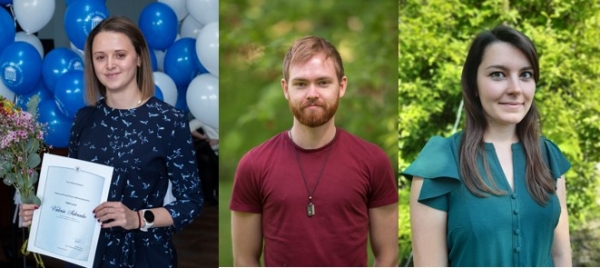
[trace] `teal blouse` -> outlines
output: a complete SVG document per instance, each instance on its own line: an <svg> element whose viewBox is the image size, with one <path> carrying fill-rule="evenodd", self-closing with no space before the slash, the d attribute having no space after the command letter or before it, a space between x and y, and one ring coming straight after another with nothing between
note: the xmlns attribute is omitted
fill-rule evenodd
<svg viewBox="0 0 600 268"><path fill-rule="evenodd" d="M425 178L418 201L433 208L447 212L447 237L448 260L450 266L554 266L551 254L555 228L558 222L561 210L558 198L554 193L544 206L539 205L528 192L525 177L525 153L521 142L512 144L514 181L514 192L510 187L504 175L493 145L489 143L484 143L484 150L491 174L498 187L508 194L499 196L490 195L482 198L473 195L463 183L458 166L460 144L462 136L462 131L448 138L436 136L430 139L417 158L403 173L410 179L414 176ZM543 157L555 180L559 178L570 168L570 164L557 146L549 140L542 137L540 143ZM482 165L479 171L487 181Z"/></svg>

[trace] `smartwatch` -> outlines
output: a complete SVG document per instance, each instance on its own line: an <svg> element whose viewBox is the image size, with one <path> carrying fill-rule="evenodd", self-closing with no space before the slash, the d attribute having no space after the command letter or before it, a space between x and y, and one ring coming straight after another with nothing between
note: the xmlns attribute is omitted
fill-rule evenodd
<svg viewBox="0 0 600 268"><path fill-rule="evenodd" d="M141 213L141 218L143 225L144 226L140 226L140 230L146 232L147 232L150 227L153 226L154 220L154 215L152 211L150 210L145 209L140 211Z"/></svg>

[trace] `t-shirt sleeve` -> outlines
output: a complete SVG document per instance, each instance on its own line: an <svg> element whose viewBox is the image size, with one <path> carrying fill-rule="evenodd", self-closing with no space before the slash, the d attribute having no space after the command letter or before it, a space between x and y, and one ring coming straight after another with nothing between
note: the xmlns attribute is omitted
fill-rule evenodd
<svg viewBox="0 0 600 268"><path fill-rule="evenodd" d="M557 145L548 139L543 136L541 140L542 146L542 151L544 159L549 168L551 172L552 177L556 180L566 173L571 167L570 162L566 158Z"/></svg>
<svg viewBox="0 0 600 268"><path fill-rule="evenodd" d="M243 156L238 165L235 174L231 199L230 206L230 210L235 211L253 213L262 213L262 199L260 196L260 189L259 180L260 176L257 172L258 168L256 165L256 160L253 156L256 151L252 150Z"/></svg>
<svg viewBox="0 0 600 268"><path fill-rule="evenodd" d="M368 208L373 208L393 204L398 202L398 189L395 175L389 159L383 150L377 147L375 157L371 158L373 162L373 171L371 189L371 197L367 204Z"/></svg>
<svg viewBox="0 0 600 268"><path fill-rule="evenodd" d="M402 174L411 179L416 176L424 179L421 191L419 195L418 202L439 210L448 211L448 193L460 186L460 182L457 161L452 150L452 140L436 136L429 140L416 159Z"/></svg>

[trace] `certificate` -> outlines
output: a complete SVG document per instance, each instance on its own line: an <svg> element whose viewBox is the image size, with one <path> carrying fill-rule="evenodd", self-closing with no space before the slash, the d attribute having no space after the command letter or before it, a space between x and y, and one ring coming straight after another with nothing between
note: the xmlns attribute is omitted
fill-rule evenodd
<svg viewBox="0 0 600 268"><path fill-rule="evenodd" d="M34 211L27 250L45 255L85 267L92 267L98 240L101 229L101 225L94 217L93 209L103 202L107 200L113 169L112 167L70 158L49 154L44 154L38 187L37 195L41 200L40 208Z"/></svg>

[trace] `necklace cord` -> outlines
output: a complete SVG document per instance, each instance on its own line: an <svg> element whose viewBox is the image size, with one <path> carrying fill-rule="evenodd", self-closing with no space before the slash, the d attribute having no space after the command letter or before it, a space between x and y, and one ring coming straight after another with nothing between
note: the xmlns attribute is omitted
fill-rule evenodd
<svg viewBox="0 0 600 268"><path fill-rule="evenodd" d="M322 166L312 191L309 191L309 189L307 181L305 177L301 163L298 152L293 141L293 139L291 131L289 131L289 135L292 142L292 146L294 150L295 155L301 172L302 178L305 184L305 187L309 196L309 201L312 201L312 197L319 183L322 176L321 176L323 172L331 152L333 145L334 144L329 144L328 152L327 153L326 158Z"/></svg>

